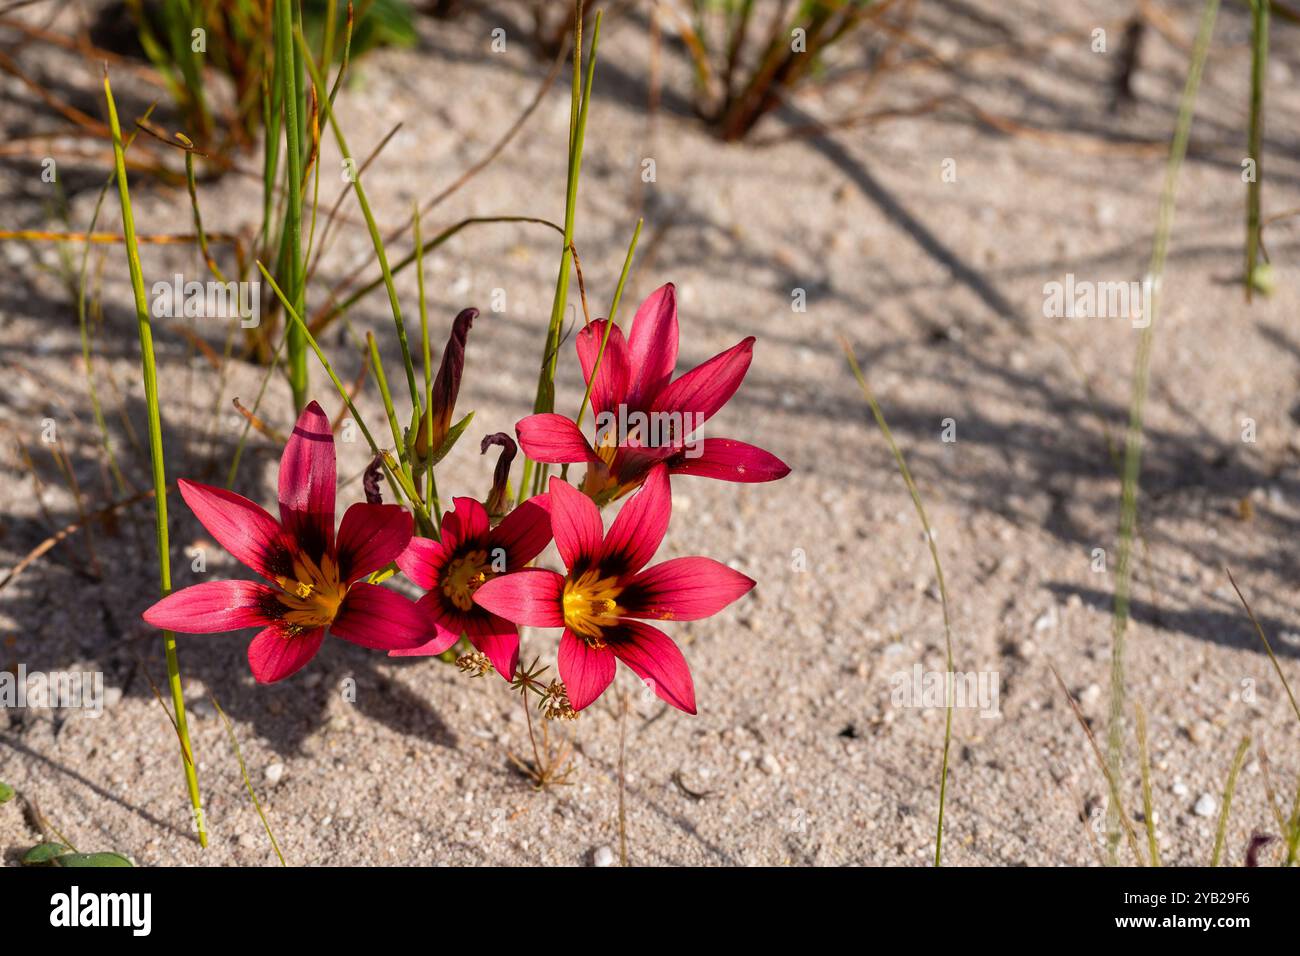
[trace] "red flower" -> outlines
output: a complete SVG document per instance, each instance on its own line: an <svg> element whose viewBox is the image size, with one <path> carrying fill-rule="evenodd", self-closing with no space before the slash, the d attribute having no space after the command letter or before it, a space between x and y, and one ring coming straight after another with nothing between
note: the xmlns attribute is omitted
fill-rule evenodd
<svg viewBox="0 0 1300 956"><path fill-rule="evenodd" d="M440 542L416 536L396 562L413 582L428 592L416 605L431 620L435 636L419 647L391 651L390 656L417 656L441 654L465 634L476 649L485 654L499 673L509 681L514 675L519 653L519 636L517 626L473 602L477 589L498 575L521 569L544 549L551 539L549 496L542 494L528 500L508 514L495 528L491 527L488 512L479 501L466 497L454 498L454 508L443 517Z"/></svg>
<svg viewBox="0 0 1300 956"><path fill-rule="evenodd" d="M515 428L525 453L535 461L554 463L587 462L588 468L583 490L605 502L635 489L656 462L664 462L670 473L696 475L738 482L763 482L783 478L790 470L782 461L760 448L725 437L691 440L691 435L735 394L750 365L754 337L748 338L670 382L678 354L678 328L674 285L663 285L639 306L627 341L617 324L611 329L591 393L592 410L597 421L597 439L593 448L572 420L557 414L535 414L520 421ZM590 382L608 319L589 323L575 339L585 381Z"/></svg>
<svg viewBox="0 0 1300 956"><path fill-rule="evenodd" d="M697 620L712 615L749 591L756 582L719 562L703 557L679 557L642 570L661 544L670 518L671 502L667 470L662 464L651 469L641 490L626 503L605 534L598 509L591 499L554 476L550 483L551 520L556 544L568 572L564 575L546 569L527 569L495 578L479 587L474 595L475 604L518 624L541 627L564 627L558 654L558 668L574 710L581 710L598 697L614 679L616 658L624 662L666 702L687 713L696 713L693 683L683 654L666 634L636 618L663 620Z"/></svg>
<svg viewBox="0 0 1300 956"><path fill-rule="evenodd" d="M386 650L415 647L428 639L429 625L414 603L393 591L359 580L393 561L406 547L412 534L412 515L395 505L357 503L348 508L335 536L336 465L333 438L327 417L315 401L302 412L282 457L279 478L280 522L252 501L223 489L183 480L177 482L182 497L211 535L232 555L275 586L240 579L197 584L167 596L144 612L144 620L157 627L187 633L214 633L254 626L263 627L248 646L248 659L253 674L260 683L276 682L298 671L318 652L328 627L336 636L362 646Z"/></svg>

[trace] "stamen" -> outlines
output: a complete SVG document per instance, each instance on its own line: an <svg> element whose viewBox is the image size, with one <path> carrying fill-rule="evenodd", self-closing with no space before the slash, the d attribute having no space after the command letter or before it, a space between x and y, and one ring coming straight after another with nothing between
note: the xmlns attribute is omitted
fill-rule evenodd
<svg viewBox="0 0 1300 956"><path fill-rule="evenodd" d="M276 579L285 593L275 595L284 612L281 617L286 635L292 637L303 631L330 625L337 614L348 588L340 580L337 562L331 554L323 555L319 565L304 552L298 551L292 558L293 577L282 576Z"/></svg>
<svg viewBox="0 0 1300 956"><path fill-rule="evenodd" d="M592 569L582 573L578 578L566 581L562 599L563 612L566 626L595 650L606 646L603 629L618 624L620 611L617 600L623 589L615 576L601 577L598 570Z"/></svg>
<svg viewBox="0 0 1300 956"><path fill-rule="evenodd" d="M459 610L468 611L473 607L472 595L489 577L494 576L488 564L487 551L479 549L467 553L451 561L442 577L441 588L443 592Z"/></svg>

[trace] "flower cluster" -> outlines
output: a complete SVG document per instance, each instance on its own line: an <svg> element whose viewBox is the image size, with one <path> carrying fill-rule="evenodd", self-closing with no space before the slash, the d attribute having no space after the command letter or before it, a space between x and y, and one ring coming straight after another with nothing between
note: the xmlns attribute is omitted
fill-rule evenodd
<svg viewBox="0 0 1300 956"><path fill-rule="evenodd" d="M397 656L442 655L464 638L474 649L456 658L461 670L479 677L493 670L515 684L522 626L562 629L557 659L560 680L538 685L545 716L570 719L598 698L613 680L620 660L668 704L689 714L697 711L691 670L673 639L648 621L692 621L713 615L754 588L755 581L712 558L692 556L650 564L666 535L672 511L670 476L693 475L740 482L770 481L787 475L789 468L765 450L732 439L699 437L699 428L735 394L750 364L754 339L748 338L674 380L678 335L675 289L665 284L640 305L627 337L607 320L591 322L575 341L597 425L589 442L577 420L550 413L530 415L516 425L519 447L535 462L585 464L586 473L577 485L551 476L548 489L511 509L507 485L516 443L504 434L487 436L481 447L502 446L492 490L483 500L458 496L429 536L414 536L413 515L400 506L376 503L378 480L369 481L368 502L351 504L335 530L336 462L330 422L315 401L303 411L283 454L279 476L279 521L250 500L222 489L181 480L180 494L214 538L265 582L232 580L198 584L167 596L143 614L156 627L187 633L213 633L258 626L247 655L258 682L280 681L303 667L319 650L326 633ZM437 400L419 421L414 464L431 469L460 434L451 423L473 311L465 310L455 321L434 392ZM376 582L396 568L425 593L415 602ZM553 539L564 571L531 566ZM606 529L600 507L629 495Z"/></svg>

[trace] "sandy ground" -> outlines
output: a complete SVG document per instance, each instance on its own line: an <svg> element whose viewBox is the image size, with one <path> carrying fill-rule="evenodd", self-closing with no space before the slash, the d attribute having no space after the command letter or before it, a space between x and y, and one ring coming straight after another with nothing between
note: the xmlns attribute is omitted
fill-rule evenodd
<svg viewBox="0 0 1300 956"><path fill-rule="evenodd" d="M1100 735L1105 731L1119 487L1111 452L1122 440L1138 333L1127 318L1044 318L1045 282L1140 280L1148 258L1164 161L1123 142L1167 138L1187 56L1168 37L1149 35L1131 112L1111 114L1108 88L1126 2L1062 5L979 2L921 15L917 31L954 69L901 69L876 91L873 110L955 93L1049 136L1004 135L956 109L757 148L719 144L697 125L681 98L689 79L680 49L666 50L663 109L647 120L648 41L638 16L605 23L577 220L577 242L593 310L606 310L640 200L648 223L626 304L667 280L679 286L683 370L751 333L759 337L751 374L711 432L760 443L794 468L781 484L735 486L687 478L674 483L674 521L659 557L707 553L758 579L756 592L711 620L671 626L693 669L701 713L692 719L645 698L628 673L627 842L634 864L926 864L932 855L944 711L892 704L894 674L943 668L943 619L924 538L904 486L846 368L835 335L851 338L912 467L934 526L952 600L956 669L998 676L999 715L956 712L944 858L957 865L1093 865L1105 784L1049 667L1056 666ZM562 731L576 748L570 785L535 793L507 759L528 747L521 706L496 677L473 681L437 660L391 660L332 639L306 671L276 687L255 687L244 663L245 635L181 637L180 654L213 846L203 853L192 836L174 735L148 684L165 676L160 639L138 617L157 592L149 506L128 510L115 537L83 535L57 547L0 592L0 664L101 671L110 689L103 717L0 710L0 775L82 849L116 849L143 864L274 864L212 699L228 710L254 785L291 864L589 864L617 849L618 715L611 695ZM1227 860L1240 865L1251 830L1276 831L1266 787L1289 805L1300 763L1295 718L1223 571L1236 573L1292 676L1300 650L1296 594L1300 520L1296 219L1268 227L1278 291L1247 307L1240 286L1249 25L1239 4L1221 15L1183 176L1154 352L1128 677L1131 697L1148 712L1160 846L1166 863L1207 863L1224 782L1239 739L1252 738L1228 825ZM498 3L447 25L422 19L419 50L381 52L362 61L338 108L354 150L366 155L396 122L404 124L364 179L381 222L392 225L481 156L529 101L548 70L528 51L519 8ZM51 247L0 244L0 345L5 376L1 567L9 567L78 512L39 432L49 417L92 507L106 501L102 450L90 410L75 317ZM491 225L464 232L427 261L432 314L440 325L469 303L486 309L472 336L461 409L475 409L474 436L506 429L527 412L559 254L553 234L537 226ZM224 383L174 328L158 330L169 475L220 481L239 433L228 400L255 396L261 370L233 361ZM472 215L562 216L568 93L562 81L501 159L435 212L433 228ZM94 371L129 481L147 486L146 459L130 443L145 430L134 321L121 248L107 248ZM1270 73L1265 213L1298 207L1296 48L1280 25ZM4 227L60 227L35 162L0 165ZM252 229L261 197L256 179L233 174L201 190L210 230ZM141 232L188 231L185 191L138 182L133 193ZM97 116L97 68L49 53L23 60ZM465 442L438 476L444 494L485 494L492 466ZM4 76L0 115L9 130L50 130L56 123L16 78ZM353 203L313 291L348 271L370 245ZM270 505L278 449L255 435L235 487ZM845 92L805 95L759 129L767 137L853 104ZM22 799L0 807L0 844L9 862L39 838ZM66 163L74 227L87 223L104 167ZM198 581L186 552L205 532L173 496L176 585ZM400 367L382 290L353 311L355 327L379 332L390 371ZM193 252L146 249L147 279L203 274ZM358 498L364 446L340 444L341 503ZM566 345L557 407L577 409L581 381ZM289 424L287 387L273 382L263 412L279 428ZM1195 31L1195 5L1162 3L1183 42ZM121 76L124 116L138 115L152 90ZM1141 810L1133 735L1122 782L1128 807ZM347 379L359 358L342 333L325 337ZM552 660L557 634L529 632L524 652ZM332 415L338 400L313 364L314 391ZM371 423L384 420L372 382L360 404ZM498 24L518 39L494 55L486 38ZM238 573L209 543L208 576ZM1111 55L1088 50L1095 26L1110 29ZM658 180L641 191L641 160L654 158ZM505 312L486 312L494 288L507 291ZM413 316L414 273L397 283ZM20 442L35 460L40 489L16 450ZM219 350L223 328L193 327ZM1256 442L1242 442L1242 419L1254 419ZM119 228L110 201L101 228Z"/></svg>

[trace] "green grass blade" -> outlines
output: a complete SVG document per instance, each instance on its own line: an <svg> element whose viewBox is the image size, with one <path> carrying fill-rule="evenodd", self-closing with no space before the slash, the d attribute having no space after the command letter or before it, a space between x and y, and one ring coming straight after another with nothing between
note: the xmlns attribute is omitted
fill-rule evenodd
<svg viewBox="0 0 1300 956"><path fill-rule="evenodd" d="M1142 329L1137 350L1123 471L1114 611L1112 627L1112 651L1107 743L1107 757L1110 774L1118 781L1122 775L1123 728L1125 707L1125 643L1131 595L1131 556L1137 517L1137 498L1140 476L1144 418L1153 336L1159 311L1160 291L1174 211L1178 177L1186 151L1197 93L1219 6L1219 0L1206 0L1193 50L1188 75L1180 101L1175 131L1166 166L1152 253L1147 273L1147 325ZM1108 811L1107 838L1110 864L1117 862L1122 825L1117 804L1113 800Z"/></svg>
<svg viewBox="0 0 1300 956"><path fill-rule="evenodd" d="M235 754L244 782L247 791L281 866L287 866L286 861L254 790L232 724L215 696L210 693L213 704L224 724L233 750Z"/></svg>
<svg viewBox="0 0 1300 956"><path fill-rule="evenodd" d="M1254 163L1253 176L1247 185L1245 289L1247 301L1251 301L1256 282L1256 273L1260 242L1261 221L1262 153L1264 94L1269 38L1269 22L1270 0L1250 0L1252 11L1252 45L1250 110L1247 155Z"/></svg>
<svg viewBox="0 0 1300 956"><path fill-rule="evenodd" d="M1151 784L1148 739L1145 713L1140 704L1135 704L1137 738L1139 746L1139 757L1141 766L1143 809L1151 866L1157 867L1161 866L1156 833L1156 826L1154 818L1154 808Z"/></svg>
<svg viewBox="0 0 1300 956"><path fill-rule="evenodd" d="M276 78L279 85L286 148L285 181L287 208L283 234L285 238L285 279L295 311L300 315L304 312L305 288L303 277L302 244L302 151L299 79L301 74L293 42L294 3L290 0L274 0L275 19L274 32ZM309 387L304 341L300 332L290 326L288 344L288 364L289 378L296 414L307 404Z"/></svg>
<svg viewBox="0 0 1300 956"><path fill-rule="evenodd" d="M878 426L890 448L900 473L906 485L925 533L936 575L941 601L945 633L946 666L949 676L954 672L950 611L946 586L934 534L929 523L920 495L903 455L861 370L851 347L847 341L840 341L854 376ZM936 867L942 866L942 845L954 703L953 698L955 682L950 676L946 683L946 713L934 861Z"/></svg>
<svg viewBox="0 0 1300 956"><path fill-rule="evenodd" d="M161 597L171 593L171 582L165 468L162 440L156 364L149 313L132 212L120 125L108 75L105 69L104 90L112 134L115 166L120 199L126 250L136 310L147 412L155 506L155 520ZM177 729L183 743L183 754L192 755L174 633L164 630L163 635L167 670ZM207 834L194 760L190 758L183 761L188 790L201 846L207 847Z"/></svg>
<svg viewBox="0 0 1300 956"><path fill-rule="evenodd" d="M1252 739L1248 736L1244 736L1240 742L1234 757L1225 786L1222 805L1220 813L1213 852L1210 866L1215 868L1219 865L1226 836L1226 831L1237 778Z"/></svg>
<svg viewBox="0 0 1300 956"><path fill-rule="evenodd" d="M602 12L596 14L585 85L582 73L582 2L578 0L576 7L568 166L564 231L564 242L533 411L537 413L554 412L554 383L563 321L571 277L574 222L591 87L597 55ZM543 464L533 476L533 462L525 456L520 489L522 497L538 493L544 483L547 469Z"/></svg>
<svg viewBox="0 0 1300 956"><path fill-rule="evenodd" d="M1262 627L1229 569L1225 569L1228 577L1249 618L1262 642L1274 669L1283 685L1296 716L1300 721L1300 706L1285 675L1266 635Z"/></svg>
<svg viewBox="0 0 1300 956"><path fill-rule="evenodd" d="M413 213L414 240L417 269L418 301L421 325L422 355L424 382L424 409L416 409L414 417L417 429L423 419L423 412L431 408L432 400L433 374L423 258L423 245L420 209L416 202ZM434 466L431 461L425 469L424 500L432 506L439 536L442 522L442 511L438 494ZM432 452L434 425L433 418L430 414L425 422L426 427L425 444Z"/></svg>

